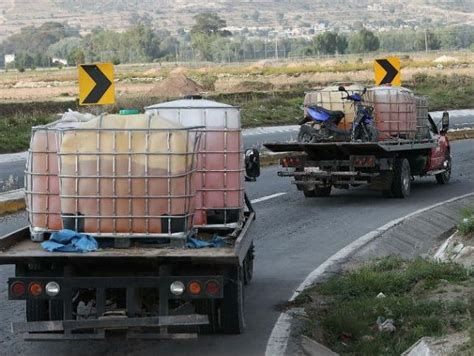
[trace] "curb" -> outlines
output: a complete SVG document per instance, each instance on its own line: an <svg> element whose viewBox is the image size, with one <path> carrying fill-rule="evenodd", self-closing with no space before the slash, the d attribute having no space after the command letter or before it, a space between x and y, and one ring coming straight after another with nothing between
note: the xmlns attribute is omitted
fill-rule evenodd
<svg viewBox="0 0 474 356"><path fill-rule="evenodd" d="M448 137L450 141L455 141L474 138L474 129L459 129L461 130L449 131L448 133Z"/></svg>
<svg viewBox="0 0 474 356"><path fill-rule="evenodd" d="M3 215L25 209L26 208L25 197L24 189L15 190L0 194L0 216Z"/></svg>
<svg viewBox="0 0 474 356"><path fill-rule="evenodd" d="M312 285L329 273L337 271L338 267L356 255L374 241L381 238L393 228L404 223L408 219L415 218L426 212L445 205L461 200L474 197L474 192L460 196L444 201L418 210L403 217L393 220L385 225L362 236L337 252L310 273L300 285L295 290L288 302L291 302L308 287ZM282 356L286 355L287 347L291 337L292 321L293 317L291 311L287 311L281 313L273 328L267 343L265 354L267 356ZM445 224L441 229L445 229L444 234L448 233L447 237L451 234L453 227Z"/></svg>
<svg viewBox="0 0 474 356"><path fill-rule="evenodd" d="M279 164L281 158L287 157L290 152L282 152L276 153L270 152L266 152L260 155L260 164L263 168L264 167L272 165Z"/></svg>

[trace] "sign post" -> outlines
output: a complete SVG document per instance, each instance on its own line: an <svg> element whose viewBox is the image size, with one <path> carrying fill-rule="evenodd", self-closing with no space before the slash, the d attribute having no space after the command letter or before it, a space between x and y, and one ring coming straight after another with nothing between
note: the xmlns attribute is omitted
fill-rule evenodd
<svg viewBox="0 0 474 356"><path fill-rule="evenodd" d="M98 63L96 64L89 64L79 65L78 69L79 87L79 105L106 105L115 103L114 67L112 63Z"/></svg>
<svg viewBox="0 0 474 356"><path fill-rule="evenodd" d="M388 58L378 59L374 60L375 84L378 85L384 85L401 86L401 63L399 57L386 57Z"/></svg>

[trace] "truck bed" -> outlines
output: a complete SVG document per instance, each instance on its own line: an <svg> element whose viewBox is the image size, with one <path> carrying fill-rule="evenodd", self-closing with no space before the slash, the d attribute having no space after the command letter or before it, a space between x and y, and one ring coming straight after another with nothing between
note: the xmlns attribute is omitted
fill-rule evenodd
<svg viewBox="0 0 474 356"><path fill-rule="evenodd" d="M120 249L116 248L104 248L94 252L82 253L74 253L52 252L45 251L38 242L31 241L28 227L23 228L12 233L0 239L0 264L13 264L27 260L41 259L56 260L64 259L71 260L84 260L113 259L117 258L124 259L146 259L169 260L171 259L218 263L233 263L242 262L252 242L252 237L247 233L250 226L255 217L255 213L251 212L246 218L245 222L236 239L230 240L229 247L219 248L206 248L196 249L163 247L159 245L155 245L134 247Z"/></svg>
<svg viewBox="0 0 474 356"><path fill-rule="evenodd" d="M368 155L373 155L391 153L410 150L427 150L437 147L436 140L426 139L424 140L400 140L373 142L335 142L313 143L300 143L296 142L290 143L265 143L264 146L273 152L305 152L312 155L317 155L321 154L328 155L332 154L337 155L355 155L359 154Z"/></svg>

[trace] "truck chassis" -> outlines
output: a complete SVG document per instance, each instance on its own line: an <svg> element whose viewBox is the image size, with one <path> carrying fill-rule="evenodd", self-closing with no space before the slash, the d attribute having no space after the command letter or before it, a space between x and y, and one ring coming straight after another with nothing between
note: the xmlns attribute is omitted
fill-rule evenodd
<svg viewBox="0 0 474 356"><path fill-rule="evenodd" d="M12 332L24 334L26 340L100 339L119 333L129 338L157 339L170 338L195 338L199 332L242 333L245 326L243 303L243 285L249 283L252 277L254 252L252 235L248 231L256 215L247 198L244 223L240 228L229 230L199 230L198 234L211 234L218 233L230 242L227 247L197 249L165 247L151 245L135 246L128 248L106 248L90 253L51 253L43 250L38 243L31 241L28 226L0 239L0 264L15 264L15 276L8 281L9 300L26 300L26 322L16 322L12 324ZM50 282L54 282L61 287L57 295L49 296L44 287ZM171 291L171 285L178 280L185 289L178 296ZM80 312L81 308L90 311L87 316Z"/></svg>
<svg viewBox="0 0 474 356"><path fill-rule="evenodd" d="M288 152L288 156L279 161L284 169L278 172L279 177L293 177L297 189L303 192L306 197L329 197L332 187L346 189L352 186L368 185L370 189L381 190L386 197L406 198L410 193L411 180L416 176L434 175L441 184L445 183L449 180L450 168L450 155L441 169L427 170L431 150L437 147L437 141L429 139L415 141L403 140L370 143L366 142L297 143L269 143L264 145L273 152Z"/></svg>

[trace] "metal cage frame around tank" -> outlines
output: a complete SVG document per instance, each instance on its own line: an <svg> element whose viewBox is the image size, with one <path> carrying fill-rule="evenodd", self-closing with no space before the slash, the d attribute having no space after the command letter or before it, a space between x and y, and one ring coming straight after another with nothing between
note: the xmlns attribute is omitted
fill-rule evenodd
<svg viewBox="0 0 474 356"><path fill-rule="evenodd" d="M363 99L364 105L369 105L374 107L374 118L379 136L389 140L403 139L408 140L414 140L419 131L418 129L417 112L417 106L416 97L410 89L387 86L386 87L380 86L369 88L366 95ZM375 100L376 91L379 90L387 90L396 92L396 95L389 95L389 100L385 101ZM400 102L400 96L409 96L414 100L410 103L406 102ZM407 117L411 116L415 117L413 121L403 121L399 119L404 115ZM388 107L388 109L380 112L375 111L376 105L379 106ZM380 129L382 125L388 126L388 129ZM402 126L411 127L413 129L402 129ZM406 110L401 110L400 107L406 107Z"/></svg>
<svg viewBox="0 0 474 356"><path fill-rule="evenodd" d="M179 239L185 239L192 227L194 213L191 209L192 200L195 196L192 179L196 170L196 160L201 134L199 126L178 128L150 128L151 117L148 117L148 128L64 128L59 130L61 143L66 133L71 132L75 134L86 131L96 135L96 150L92 152L84 152L66 153L59 151L58 155L60 187L65 183L64 179L74 179L74 194L65 194L61 189L60 194L61 199L73 199L75 206L76 215L60 213L63 219L74 219L75 231L80 231L83 226L80 226L82 220L84 225L85 219L95 219L99 231L101 220L108 219L113 221L113 232L87 232L91 235L100 238L158 238L163 237ZM150 157L163 156L167 157L167 175L149 175L149 165ZM96 175L81 175L79 171L79 156L95 156L96 164ZM154 133L166 133L166 152L151 152L149 148L150 144L150 136ZM89 196L79 195L78 186L80 178L96 179L96 196ZM176 132L186 132L186 152L171 152L171 135ZM160 179L166 179L169 193L165 195L149 195L150 180L155 178ZM96 199L96 215L79 215L79 199ZM145 152L131 152L132 134L138 132L145 133ZM171 172L171 158L178 155L186 157L186 170L182 173L174 175ZM157 199L167 199L167 214L150 215L150 203ZM111 132L113 137L112 152L99 152L101 132ZM185 194L177 196L172 195L170 189L172 178L185 177ZM154 233L149 233L150 219L165 219L168 232ZM171 202L173 198L185 199L185 215L171 215ZM138 156L145 157L144 175L132 175L132 159ZM131 186L133 179L144 179L145 185L145 194L141 196L132 195ZM67 175L62 172L63 159L67 156L74 156L75 168L75 173ZM119 132L128 134L128 152L117 152L117 136ZM108 175L101 174L100 163L103 156L112 156L112 174ZM132 199L145 199L145 211L143 216L134 215L132 211ZM100 179L112 179L112 196L100 196ZM113 215L101 215L100 198L111 199L113 203ZM117 156L127 156L127 176L117 175ZM136 233L132 232L132 219L144 219L146 224L145 233ZM117 195L117 179L128 179L128 196ZM128 199L128 215L117 215L117 199ZM172 228L174 219L184 219L185 231L173 232ZM119 220L128 219L128 232L117 232L117 221ZM191 148L189 140L191 133L193 135Z"/></svg>
<svg viewBox="0 0 474 356"><path fill-rule="evenodd" d="M27 217L29 223L31 236L34 241L42 241L45 234L51 233L58 230L49 228L42 228L34 225L34 215L45 215L46 221L46 226L49 226L49 220L53 214L60 219L60 210L57 213L50 210L50 200L52 196L57 196L60 200L59 183L59 172L56 174L51 173L49 156L52 154L58 156L59 150L59 142L58 138L59 130L58 124L70 122L79 123L85 121L81 120L66 120L60 119L45 125L37 126L32 127L30 142L27 161L24 173L25 173L24 180ZM33 149L33 144L36 134L41 131L45 131L48 138L50 132L54 132L54 138L56 147L56 151L51 150L52 143L46 138L46 148L39 150ZM46 173L38 173L34 171L34 162L33 157L37 154L41 154L45 155L45 159ZM34 190L34 177L46 177L47 183L46 192L38 192ZM33 210L33 200L35 196L46 196L46 210ZM54 177L58 177L58 193L51 192L50 179ZM58 162L56 160L56 168L59 168ZM30 179L31 185L27 184Z"/></svg>
<svg viewBox="0 0 474 356"><path fill-rule="evenodd" d="M238 169L231 170L225 166L221 169L210 169L206 168L206 164L207 154L224 154L224 164L227 164L229 154L239 154L243 163L243 154L244 156L243 141L241 135L242 129L239 122L239 128L233 129L228 128L228 109L238 110L240 112L239 106L214 106L210 105L201 107L185 106L172 106L160 107L150 106L145 108L148 113L159 115L166 110L177 110L179 118L177 122L183 125L181 110L190 110L203 109L203 125L201 129L202 135L198 153L203 160L201 169L197 169L197 173L203 175L203 182L207 173L223 173L224 177L224 188L206 188L205 185L196 189L196 193L200 192L202 195L202 201L205 202L205 195L209 192L222 192L224 196L224 207L215 208L203 205L201 208L196 207L197 212L203 211L206 215L209 211L220 210L224 210L224 218L222 223L199 225L195 227L211 228L235 228L242 224L244 213L245 200L244 196L245 190L243 183L244 179L245 168L243 164ZM207 127L207 110L224 110L225 114L224 123L225 129L219 128L214 129ZM213 132L224 133L224 147L223 151L209 151L207 148L207 142L206 135ZM227 173L238 173L242 179L242 183L239 188L233 189L228 188ZM228 145L228 141L227 137L230 132L239 134L239 151L230 151L227 149ZM227 197L228 191L234 191L238 193L240 205L239 207L229 207ZM234 211L239 209L237 221L228 221L228 211Z"/></svg>

